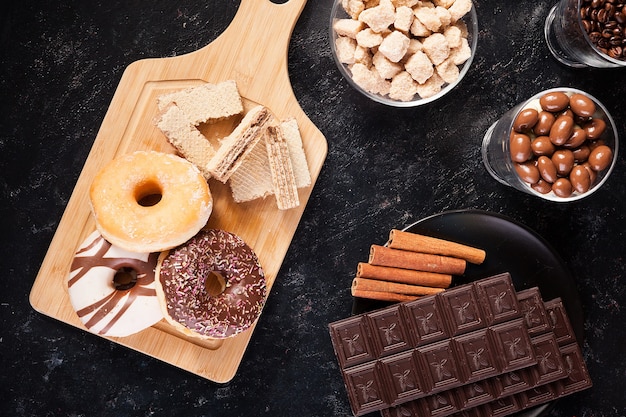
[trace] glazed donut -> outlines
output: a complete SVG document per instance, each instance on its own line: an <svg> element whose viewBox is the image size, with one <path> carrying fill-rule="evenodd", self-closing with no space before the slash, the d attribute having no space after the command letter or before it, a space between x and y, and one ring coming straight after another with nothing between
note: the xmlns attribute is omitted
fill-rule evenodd
<svg viewBox="0 0 626 417"><path fill-rule="evenodd" d="M129 252L107 242L98 232L94 230L81 245L77 251L71 265L67 283L70 302L81 320L88 330L99 335L120 337L127 336L140 331L160 321L164 317L155 290L155 269L159 253L144 254Z"/></svg>
<svg viewBox="0 0 626 417"><path fill-rule="evenodd" d="M91 209L95 219L97 228L105 239L115 245L132 252L144 253L159 252L180 245L196 234L206 223L212 211L213 201L207 182L197 168L190 162L176 155L153 151L137 151L114 159L97 174L90 188Z"/></svg>
<svg viewBox="0 0 626 417"><path fill-rule="evenodd" d="M159 256L156 272L156 288L165 318L178 330L188 335L208 339L221 339L231 337L248 329L258 318L265 302L266 292L266 283L264 273L253 250L238 236L223 230L207 229L200 232L186 243ZM218 290L210 288L217 283Z"/></svg>

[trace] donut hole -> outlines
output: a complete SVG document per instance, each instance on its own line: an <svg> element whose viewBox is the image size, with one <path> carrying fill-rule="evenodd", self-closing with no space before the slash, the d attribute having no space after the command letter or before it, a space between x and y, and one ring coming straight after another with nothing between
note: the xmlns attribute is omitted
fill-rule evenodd
<svg viewBox="0 0 626 417"><path fill-rule="evenodd" d="M208 294L213 297L217 296L224 292L226 288L226 281L223 275L220 271L210 271L205 280L205 289Z"/></svg>
<svg viewBox="0 0 626 417"><path fill-rule="evenodd" d="M134 194L135 199L138 204L143 207L151 207L157 205L161 200L163 195L163 191L161 186L158 182L154 181L148 181L143 183L136 186Z"/></svg>
<svg viewBox="0 0 626 417"><path fill-rule="evenodd" d="M115 272L113 279L113 284L116 290L120 290L121 291L131 289L136 284L137 280L137 271L132 268L128 267L122 267Z"/></svg>

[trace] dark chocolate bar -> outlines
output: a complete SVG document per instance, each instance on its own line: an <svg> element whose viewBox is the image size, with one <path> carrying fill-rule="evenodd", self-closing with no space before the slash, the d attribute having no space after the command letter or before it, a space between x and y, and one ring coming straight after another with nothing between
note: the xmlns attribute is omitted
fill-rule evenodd
<svg viewBox="0 0 626 417"><path fill-rule="evenodd" d="M572 339L571 327L560 299L547 301L539 310L552 311L555 319L546 327L535 321L535 328L545 329L531 339L537 363L532 366L515 371L504 373L488 379L464 385L455 389L447 396L439 395L438 399L427 397L418 399L393 407L381 410L382 417L402 416L441 417L452 415L456 417L493 416L506 416L534 406L540 405L591 387L592 383L584 362L579 345L575 342L564 344L564 340L571 340L564 329L569 329ZM523 301L530 293L522 293L519 298L523 309ZM446 398L446 408L440 404L441 398Z"/></svg>
<svg viewBox="0 0 626 417"><path fill-rule="evenodd" d="M509 274L500 274L413 301L394 305L328 324L331 338L350 400L351 407L355 417L378 410L384 416L421 416L441 417L451 415L467 416L482 415L504 416L591 387L591 382L562 302L560 298L544 303L537 288L515 292Z"/></svg>
<svg viewBox="0 0 626 417"><path fill-rule="evenodd" d="M353 414L360 415L417 399L445 392L450 389L537 364L530 338L509 274L501 274L416 300L359 315L330 324L328 329L350 398Z"/></svg>

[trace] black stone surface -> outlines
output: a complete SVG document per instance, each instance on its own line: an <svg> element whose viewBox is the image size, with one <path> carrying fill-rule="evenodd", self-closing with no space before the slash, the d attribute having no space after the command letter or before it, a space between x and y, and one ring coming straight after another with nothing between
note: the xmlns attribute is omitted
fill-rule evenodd
<svg viewBox="0 0 626 417"><path fill-rule="evenodd" d="M542 89L566 85L582 89L599 98L614 115L620 137L626 137L626 70L575 70L560 65L550 55L543 39L543 22L554 1L475 1L480 25L478 47L472 68L457 88L445 97L421 108L391 109L365 99L343 80L330 55L328 28L331 0L309 0L296 26L289 48L289 69L294 91L305 112L328 139L328 157L236 377L222 386L34 312L28 301L31 287L125 66L141 58L175 56L193 51L212 41L227 27L240 2L229 0L77 1L50 2L26 0L2 5L0 13L0 416L350 416L347 397L327 331L327 324L350 315L353 302L349 289L357 263L366 260L370 244L385 242L390 228L401 228L432 214L447 210L473 208L504 214L530 227L552 244L572 270L585 312L584 356L595 387L558 402L549 414L555 417L625 416L626 357L626 167L622 151L613 174L604 187L588 199L569 204L546 203L493 181L481 163L480 145L484 131L507 109Z"/></svg>

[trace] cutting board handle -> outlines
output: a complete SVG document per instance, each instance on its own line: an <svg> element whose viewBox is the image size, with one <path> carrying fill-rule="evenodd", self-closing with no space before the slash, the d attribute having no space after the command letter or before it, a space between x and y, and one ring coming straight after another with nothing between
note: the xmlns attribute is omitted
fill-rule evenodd
<svg viewBox="0 0 626 417"><path fill-rule="evenodd" d="M262 8L266 8L268 12L272 13L279 9L283 12L292 13L294 22L299 16L307 1L308 0L288 0L281 3L275 3L270 0L242 0L240 6L239 10L245 10L245 8L250 7L256 11L258 11Z"/></svg>
<svg viewBox="0 0 626 417"><path fill-rule="evenodd" d="M195 71L211 73L213 82L229 79L236 79L241 93L251 99L268 97L268 89L280 88L289 84L287 69L287 55L292 32L307 0L290 0L284 3L273 3L269 0L242 0L233 20L223 33L211 43L193 53L201 55L201 59L207 66L206 70L196 67Z"/></svg>

